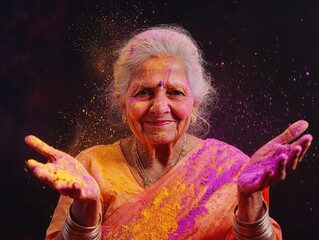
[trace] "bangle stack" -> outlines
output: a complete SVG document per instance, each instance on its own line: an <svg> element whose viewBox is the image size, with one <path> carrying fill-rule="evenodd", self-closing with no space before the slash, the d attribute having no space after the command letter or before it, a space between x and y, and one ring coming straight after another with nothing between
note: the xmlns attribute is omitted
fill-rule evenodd
<svg viewBox="0 0 319 240"><path fill-rule="evenodd" d="M66 221L63 228L61 233L64 240L100 240L101 238L101 226L102 218L100 214L100 219L99 223L95 226L89 227L85 227L78 224L73 221L70 215L70 211L69 209L67 216Z"/></svg>
<svg viewBox="0 0 319 240"><path fill-rule="evenodd" d="M266 208L266 212L262 218L255 222L246 222L239 220L236 214L238 207L237 205L234 211L233 224L233 231L235 236L237 240L267 240L272 239L272 238L274 234L274 230L269 215L269 211L266 203L265 202L263 203L265 210Z"/></svg>

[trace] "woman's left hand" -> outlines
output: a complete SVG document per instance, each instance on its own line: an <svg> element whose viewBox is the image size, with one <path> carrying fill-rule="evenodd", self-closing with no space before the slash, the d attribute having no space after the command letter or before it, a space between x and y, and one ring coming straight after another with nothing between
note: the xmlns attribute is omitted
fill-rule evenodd
<svg viewBox="0 0 319 240"><path fill-rule="evenodd" d="M285 179L287 173L293 171L301 161L309 147L313 138L310 134L306 134L296 140L308 127L308 123L306 121L300 120L289 126L284 132L273 139L266 144L253 154L250 161L239 176L238 179L238 190L242 193L249 195L255 193L253 192L261 191L265 188Z"/></svg>

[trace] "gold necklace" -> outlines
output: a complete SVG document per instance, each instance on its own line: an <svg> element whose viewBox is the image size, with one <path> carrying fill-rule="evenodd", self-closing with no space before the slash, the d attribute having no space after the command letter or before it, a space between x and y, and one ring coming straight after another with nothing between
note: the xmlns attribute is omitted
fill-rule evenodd
<svg viewBox="0 0 319 240"><path fill-rule="evenodd" d="M149 187L157 181L157 179L155 180L154 178L153 180L149 178L145 170L146 167L144 167L140 156L138 151L137 142L136 144L136 139L133 135L133 142L132 146L131 151L133 158L134 163L143 181L145 189ZM179 155L178 159L176 160L174 164L170 164L170 166L169 170L173 168L186 153L187 142L187 138L185 133L183 140L183 143L182 148Z"/></svg>

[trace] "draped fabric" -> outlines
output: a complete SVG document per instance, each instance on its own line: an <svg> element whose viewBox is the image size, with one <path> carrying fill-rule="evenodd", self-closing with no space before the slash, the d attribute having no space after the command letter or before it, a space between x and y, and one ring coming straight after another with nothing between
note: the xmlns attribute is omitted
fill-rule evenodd
<svg viewBox="0 0 319 240"><path fill-rule="evenodd" d="M146 189L140 186L132 174L121 151L120 142L109 145L92 147L80 153L77 157L99 184L101 190L102 214L103 218L102 225L102 239L172 239L212 239L216 240L223 239L235 239L232 232L232 223L233 211L237 203L237 189L236 182L238 174L244 165L249 161L248 157L235 147L214 139L208 139L202 141L190 152L184 157L165 175L153 185ZM47 239L52 239L63 227L68 209L72 203L72 199L61 195L47 232ZM281 231L278 224L272 219L278 239L281 239ZM268 192L265 191L265 198L268 202Z"/></svg>

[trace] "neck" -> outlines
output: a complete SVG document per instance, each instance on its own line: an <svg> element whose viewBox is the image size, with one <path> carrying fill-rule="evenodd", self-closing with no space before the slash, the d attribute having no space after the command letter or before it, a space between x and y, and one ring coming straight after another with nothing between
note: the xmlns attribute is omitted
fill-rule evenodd
<svg viewBox="0 0 319 240"><path fill-rule="evenodd" d="M168 145L159 145L150 149L154 149L154 151L149 152L141 150L142 153L145 152L144 156L140 153L138 147L138 143L133 135L132 140L133 141L131 154L133 160L131 165L136 169L141 179L141 183L146 188L150 186L167 173L171 168L175 166L180 159L185 155L186 151L186 134L182 141L182 146L180 147L180 151L175 151L176 147L174 148L169 148ZM176 156L176 152L180 153ZM177 147L180 143L176 145Z"/></svg>
<svg viewBox="0 0 319 240"><path fill-rule="evenodd" d="M143 168L160 168L163 170L167 168L171 168L185 155L186 151L186 134L177 141L178 142L168 144L150 145L144 145L140 142L133 136L133 143L136 147L134 151L137 156L141 161Z"/></svg>

